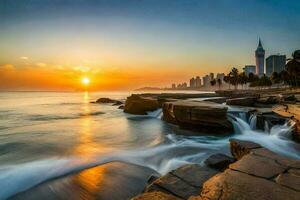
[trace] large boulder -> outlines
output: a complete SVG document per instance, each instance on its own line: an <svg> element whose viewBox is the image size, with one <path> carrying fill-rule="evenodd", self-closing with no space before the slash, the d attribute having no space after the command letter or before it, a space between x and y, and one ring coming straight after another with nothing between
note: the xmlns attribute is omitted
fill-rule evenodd
<svg viewBox="0 0 300 200"><path fill-rule="evenodd" d="M200 131L204 133L219 134L225 134L233 132L233 128L231 122L227 118L227 106L226 106L211 102L184 100L173 102L167 102L163 104L163 117L162 119L170 123L176 124L184 128Z"/></svg>
<svg viewBox="0 0 300 200"><path fill-rule="evenodd" d="M121 101L108 98L100 98L94 103L103 103L101 104L112 103L114 105L120 105L124 103Z"/></svg>
<svg viewBox="0 0 300 200"><path fill-rule="evenodd" d="M142 97L138 95L134 95L134 94L129 97L127 97L124 108L124 112L132 114L143 115L147 114L148 111L153 111L159 108L159 105L158 100L150 97Z"/></svg>
<svg viewBox="0 0 300 200"><path fill-rule="evenodd" d="M281 125L285 124L288 120L288 118L283 117L279 115L274 112L260 112L256 113L256 128L261 130L265 130L267 128L271 129L273 126L277 125Z"/></svg>
<svg viewBox="0 0 300 200"><path fill-rule="evenodd" d="M254 106L258 97L254 97L250 96L252 97L247 97L235 98L227 99L226 102L227 105L245 106L250 107Z"/></svg>

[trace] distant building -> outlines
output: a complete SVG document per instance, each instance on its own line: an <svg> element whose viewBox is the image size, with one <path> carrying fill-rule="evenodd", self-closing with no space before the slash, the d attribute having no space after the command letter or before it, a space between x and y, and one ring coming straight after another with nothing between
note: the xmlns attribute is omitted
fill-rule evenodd
<svg viewBox="0 0 300 200"><path fill-rule="evenodd" d="M197 88L201 87L201 79L198 75L196 78L196 86Z"/></svg>
<svg viewBox="0 0 300 200"><path fill-rule="evenodd" d="M251 73L256 74L256 66L254 65L245 65L245 68L244 66L243 71L247 76Z"/></svg>
<svg viewBox="0 0 300 200"><path fill-rule="evenodd" d="M172 85L172 89L175 89L176 88L176 84L173 83Z"/></svg>
<svg viewBox="0 0 300 200"><path fill-rule="evenodd" d="M222 84L225 76L225 74L223 73L218 73L216 77L217 81L219 78L221 81Z"/></svg>
<svg viewBox="0 0 300 200"><path fill-rule="evenodd" d="M203 77L203 85L204 87L208 87L210 84L210 76L207 75Z"/></svg>
<svg viewBox="0 0 300 200"><path fill-rule="evenodd" d="M187 88L188 87L186 82L185 81L182 85L182 88Z"/></svg>
<svg viewBox="0 0 300 200"><path fill-rule="evenodd" d="M256 64L256 74L260 76L262 76L264 73L264 65L265 55L265 51L262 46L261 40L259 38L259 43L257 48L255 52Z"/></svg>
<svg viewBox="0 0 300 200"><path fill-rule="evenodd" d="M191 78L190 81L190 86L191 88L195 88L196 86L196 79L195 78Z"/></svg>
<svg viewBox="0 0 300 200"><path fill-rule="evenodd" d="M284 55L270 55L266 60L266 75L270 77L273 72L277 72L279 73L283 70L284 70L286 62L286 56Z"/></svg>

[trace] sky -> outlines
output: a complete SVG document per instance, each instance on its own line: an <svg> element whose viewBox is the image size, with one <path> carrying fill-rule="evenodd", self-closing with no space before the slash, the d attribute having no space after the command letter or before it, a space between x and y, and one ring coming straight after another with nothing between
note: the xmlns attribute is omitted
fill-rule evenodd
<svg viewBox="0 0 300 200"><path fill-rule="evenodd" d="M89 90L130 90L147 86L162 87L169 86L173 83L187 82L192 76L203 76L207 73L212 72L216 73L221 72L227 73L231 67L237 67L241 70L244 65L255 64L254 52L257 46L259 36L266 51L266 56L273 54L284 54L290 57L293 51L300 48L300 0L146 0L0 0L0 90L76 90L87 89L81 83L82 78L87 76L90 80Z"/></svg>

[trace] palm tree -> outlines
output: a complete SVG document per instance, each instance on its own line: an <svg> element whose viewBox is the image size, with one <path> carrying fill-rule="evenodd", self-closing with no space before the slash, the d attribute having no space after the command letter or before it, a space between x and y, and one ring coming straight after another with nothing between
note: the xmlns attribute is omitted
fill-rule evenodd
<svg viewBox="0 0 300 200"><path fill-rule="evenodd" d="M245 83L246 84L248 82L248 78L245 73L246 72L243 72L239 74L238 77L238 83L242 85L242 89Z"/></svg>
<svg viewBox="0 0 300 200"><path fill-rule="evenodd" d="M210 81L211 86L215 86L216 84L216 79L214 79Z"/></svg>
<svg viewBox="0 0 300 200"><path fill-rule="evenodd" d="M271 80L273 84L277 84L281 82L280 76L277 72L273 72L270 77L270 81Z"/></svg>
<svg viewBox="0 0 300 200"><path fill-rule="evenodd" d="M224 82L228 84L229 88L230 91L230 84L231 86L230 81L230 75L229 74L225 76L224 75L223 81L224 79Z"/></svg>
<svg viewBox="0 0 300 200"><path fill-rule="evenodd" d="M222 81L219 77L217 80L218 87L219 89L220 90L222 82Z"/></svg>
<svg viewBox="0 0 300 200"><path fill-rule="evenodd" d="M299 86L300 78L300 50L296 50L292 55L293 58L286 64L286 69L289 75L291 80L290 83L293 86L297 87Z"/></svg>
<svg viewBox="0 0 300 200"><path fill-rule="evenodd" d="M237 89L239 77L239 72L237 68L233 67L230 73L230 80L231 84L233 84L235 88L236 89Z"/></svg>

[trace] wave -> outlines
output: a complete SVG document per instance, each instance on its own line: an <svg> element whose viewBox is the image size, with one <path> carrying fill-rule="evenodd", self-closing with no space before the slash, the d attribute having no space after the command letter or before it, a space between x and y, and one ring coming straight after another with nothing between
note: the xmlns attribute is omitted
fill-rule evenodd
<svg viewBox="0 0 300 200"><path fill-rule="evenodd" d="M217 145L205 144L200 144L192 140L187 139L183 141L180 139L176 140L176 136L169 135L168 138L172 138L174 139L167 144L159 145L153 147L140 149L130 151L120 151L116 153L104 154L93 157L87 160L86 158L80 157L59 158L59 157L26 163L10 166L4 166L0 167L0 188L2 188L0 195L0 199L6 199L18 193L29 189L41 183L73 173L110 162L116 161L129 163L150 168L161 174L165 174L169 171L186 164L197 163L201 163L209 154L202 149L208 149L216 150L226 145L225 142Z"/></svg>

